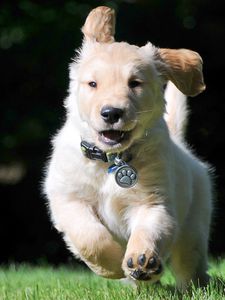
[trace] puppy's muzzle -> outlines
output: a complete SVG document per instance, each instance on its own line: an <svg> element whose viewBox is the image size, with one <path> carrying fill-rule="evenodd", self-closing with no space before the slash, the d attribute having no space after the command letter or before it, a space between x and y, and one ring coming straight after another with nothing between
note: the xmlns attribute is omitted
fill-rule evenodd
<svg viewBox="0 0 225 300"><path fill-rule="evenodd" d="M99 137L99 141L109 146L114 146L120 144L129 140L131 136L131 129L125 129L124 131L124 120L126 111L123 109L107 105L103 106L100 112L101 117L107 126L106 130L99 131L98 133Z"/></svg>
<svg viewBox="0 0 225 300"><path fill-rule="evenodd" d="M111 124L117 123L122 117L124 113L124 111L122 109L109 106L104 106L101 110L101 112L100 113L102 118L106 123Z"/></svg>

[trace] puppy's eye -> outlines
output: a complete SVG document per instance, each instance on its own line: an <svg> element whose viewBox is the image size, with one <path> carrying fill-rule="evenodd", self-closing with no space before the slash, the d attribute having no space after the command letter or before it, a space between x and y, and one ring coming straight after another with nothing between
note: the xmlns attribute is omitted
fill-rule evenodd
<svg viewBox="0 0 225 300"><path fill-rule="evenodd" d="M88 85L93 88L97 88L97 83L95 81L91 81L87 83L89 84Z"/></svg>
<svg viewBox="0 0 225 300"><path fill-rule="evenodd" d="M130 80L128 84L128 86L132 89L133 89L137 87L141 86L142 83L140 81L136 80Z"/></svg>

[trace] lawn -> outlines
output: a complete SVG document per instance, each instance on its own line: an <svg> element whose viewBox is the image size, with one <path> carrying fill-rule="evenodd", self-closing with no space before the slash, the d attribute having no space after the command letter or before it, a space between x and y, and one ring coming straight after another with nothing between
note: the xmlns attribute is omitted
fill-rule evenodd
<svg viewBox="0 0 225 300"><path fill-rule="evenodd" d="M102 300L128 300L132 299L139 300L150 299L154 300L161 299L167 300L174 299L179 299L186 300L190 299L197 300L201 299L216 300L225 299L225 260L219 260L210 263L210 268L209 272L212 277L211 284L204 290L193 288L190 293L180 294L175 290L174 278L167 269L162 279L162 285L152 285L149 289L145 289L138 291L130 286L125 285L120 282L112 280L108 280L98 277L86 269L67 267L63 266L55 268L48 266L33 267L28 265L12 265L0 268L0 300L61 300L89 300L93 299Z"/></svg>

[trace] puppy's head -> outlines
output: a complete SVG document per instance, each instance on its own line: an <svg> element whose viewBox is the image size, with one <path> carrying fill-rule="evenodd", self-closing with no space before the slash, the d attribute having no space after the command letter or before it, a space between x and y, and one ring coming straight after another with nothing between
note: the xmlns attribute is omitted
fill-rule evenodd
<svg viewBox="0 0 225 300"><path fill-rule="evenodd" d="M114 42L114 34L115 22L114 11L106 7L98 7L92 11L87 18L83 28L84 38L83 44L75 61L71 66L71 92L75 96L70 98L69 110L73 110L76 102L82 124L81 131L81 137L92 142L105 152L119 152L126 149L143 136L146 129L151 127L163 115L165 105L163 95L163 85L167 80L171 80L183 92L188 95L196 95L204 89L202 74L202 62L200 56L195 52L183 49L179 50L158 49L149 43L145 46L140 48L123 42Z"/></svg>

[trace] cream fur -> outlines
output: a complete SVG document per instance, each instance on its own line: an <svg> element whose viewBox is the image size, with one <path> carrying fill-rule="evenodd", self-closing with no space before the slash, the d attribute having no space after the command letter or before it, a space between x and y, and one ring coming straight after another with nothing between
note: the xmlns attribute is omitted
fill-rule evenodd
<svg viewBox="0 0 225 300"><path fill-rule="evenodd" d="M66 243L73 253L84 261L93 271L102 276L110 278L118 278L129 277L131 271L126 262L131 257L136 266L138 256L144 253L148 259L154 256L164 264L169 257L179 286L184 289L192 279L196 283L205 284L207 280L207 250L212 207L211 200L211 185L207 166L194 155L183 141L183 133L186 121L186 98L170 81L165 92L166 108L163 93L163 87L170 58L163 61L159 50L150 43L141 48L124 43L116 43L106 30L108 39L94 40L95 32L90 33L92 26L88 22L88 35L93 38L85 38L77 57L70 67L70 84L69 95L65 102L67 110L67 120L53 140L53 153L48 165L45 183L45 190L53 223L58 230L64 234ZM124 189L115 184L114 175L106 172L110 164L85 158L80 149L81 138L94 143L105 152L122 152L127 149L133 156L131 164L138 171L139 181L133 188ZM99 141L97 131L111 129L110 125L117 130L126 130L131 132L129 140L114 146L108 146ZM124 117L113 125L105 124L99 113L104 104L125 109ZM132 92L127 85L130 78L140 79L142 84ZM87 83L94 80L98 83L97 89L91 88ZM188 70L189 78L194 68L191 61ZM158 279L160 275L152 275L150 282ZM175 69L172 78L176 77L176 84L179 79ZM95 18L98 18L98 10L104 13L100 7L96 9ZM199 67L197 76L202 79L201 67ZM182 78L182 86L185 86L185 76L185 69ZM193 93L200 92L204 87L195 88ZM194 62L199 66L202 62L199 55L199 60ZM183 61L179 51L179 61ZM183 67L179 67L179 75Z"/></svg>

